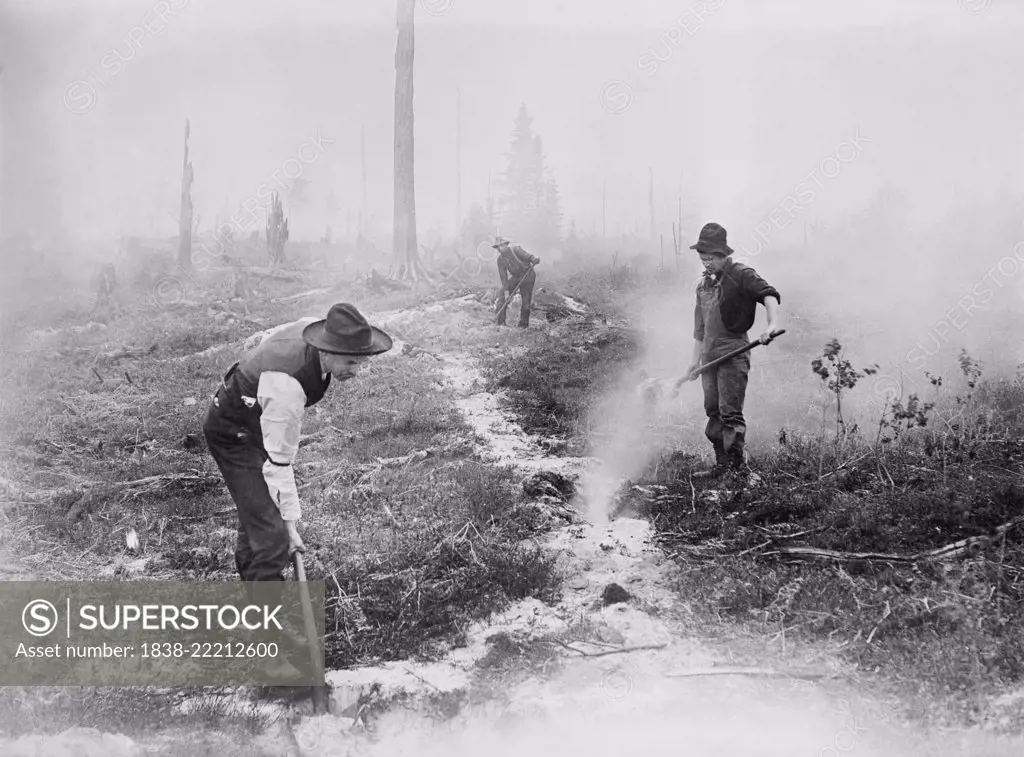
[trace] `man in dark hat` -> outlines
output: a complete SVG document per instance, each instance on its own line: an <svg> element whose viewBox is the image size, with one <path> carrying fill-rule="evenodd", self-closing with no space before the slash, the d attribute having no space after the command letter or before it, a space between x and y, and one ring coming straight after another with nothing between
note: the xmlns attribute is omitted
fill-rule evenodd
<svg viewBox="0 0 1024 757"><path fill-rule="evenodd" d="M392 348L392 337L370 325L354 305L343 303L332 306L325 319L306 318L275 328L228 370L210 405L203 428L207 443L236 505L240 522L235 553L236 566L242 581L281 581L292 553L306 550L297 529L301 511L292 466L298 447L304 409L320 401L334 378L338 383L355 377L366 358L386 352Z"/></svg>
<svg viewBox="0 0 1024 757"><path fill-rule="evenodd" d="M533 291L536 280L535 266L540 263L540 259L526 251L520 245L511 245L508 240L498 237L495 244L491 246L498 251L497 263L499 275L502 285L502 299L499 305L498 325L505 325L507 312L513 292L518 284L521 297L520 319L518 324L519 328L528 328Z"/></svg>
<svg viewBox="0 0 1024 757"><path fill-rule="evenodd" d="M702 365L749 343L746 333L754 324L758 302L766 308L768 323L765 331L757 341L765 346L773 340L772 334L779 328L779 308L781 297L778 291L759 276L755 270L731 259L732 249L727 243L727 231L720 225L711 221L702 228L697 243L689 248L696 250L704 268L703 278L696 289L694 348L687 376ZM702 374L705 410L708 418L705 434L714 447L716 463L707 474L714 478L732 470L742 476L748 472L744 454L746 426L743 409L751 356L746 352L725 362Z"/></svg>

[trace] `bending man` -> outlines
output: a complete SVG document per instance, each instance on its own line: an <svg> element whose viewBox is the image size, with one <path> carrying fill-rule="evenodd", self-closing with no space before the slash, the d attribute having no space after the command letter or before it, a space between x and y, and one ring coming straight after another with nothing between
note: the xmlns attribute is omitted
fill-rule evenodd
<svg viewBox="0 0 1024 757"><path fill-rule="evenodd" d="M531 308L533 291L536 280L535 266L540 263L540 259L527 252L519 245L510 245L509 241L500 237L492 247L498 250L497 266L502 285L502 299L497 321L498 325L505 325L508 306L510 303L513 291L518 284L521 297L521 307L518 327L528 328Z"/></svg>
<svg viewBox="0 0 1024 757"><path fill-rule="evenodd" d="M391 350L392 338L369 324L354 305L343 303L332 306L325 320L307 318L277 327L228 370L210 405L203 427L207 443L237 507L239 525L235 555L236 565L242 581L281 581L293 552L306 551L296 526L302 515L292 465L297 452L304 409L322 400L333 378L340 383L355 377L366 358Z"/></svg>

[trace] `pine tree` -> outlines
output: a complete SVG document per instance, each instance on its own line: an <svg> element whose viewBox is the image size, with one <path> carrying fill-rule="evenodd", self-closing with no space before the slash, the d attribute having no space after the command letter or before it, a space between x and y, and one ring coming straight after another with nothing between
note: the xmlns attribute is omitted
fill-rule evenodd
<svg viewBox="0 0 1024 757"><path fill-rule="evenodd" d="M524 237L529 227L530 188L533 159L533 143L532 118L528 115L525 104L521 104L515 123L510 150L506 155L506 170L498 183L499 191L496 201L496 212L500 220L503 236L510 237Z"/></svg>
<svg viewBox="0 0 1024 757"><path fill-rule="evenodd" d="M561 238L562 211L558 186L546 164L541 136L532 131L532 119L522 103L515 122L510 150L506 155L506 170L499 184L500 189L496 210L503 235L537 247L543 251L558 243Z"/></svg>

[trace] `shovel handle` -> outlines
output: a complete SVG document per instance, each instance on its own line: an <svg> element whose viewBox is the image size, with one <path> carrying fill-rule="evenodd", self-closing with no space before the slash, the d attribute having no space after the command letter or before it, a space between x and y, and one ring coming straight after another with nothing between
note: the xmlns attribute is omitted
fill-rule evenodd
<svg viewBox="0 0 1024 757"><path fill-rule="evenodd" d="M501 314L509 305L521 286L526 277L536 264L537 263L531 263L527 270L519 280L515 287L505 300L502 306L497 313L496 318L500 318Z"/></svg>
<svg viewBox="0 0 1024 757"><path fill-rule="evenodd" d="M682 383L693 380L708 370L720 364L745 353L757 346L761 344L757 339L745 345L730 352L706 364L701 366L680 381L677 382L677 386ZM772 340L785 333L786 329L778 329L770 333Z"/></svg>
<svg viewBox="0 0 1024 757"><path fill-rule="evenodd" d="M301 552L296 551L293 556L296 579L300 584L303 615L311 662L317 677L323 672L318 643L318 636L307 586L303 560ZM313 686L313 693L314 709L321 713L329 712L329 702L325 686Z"/></svg>

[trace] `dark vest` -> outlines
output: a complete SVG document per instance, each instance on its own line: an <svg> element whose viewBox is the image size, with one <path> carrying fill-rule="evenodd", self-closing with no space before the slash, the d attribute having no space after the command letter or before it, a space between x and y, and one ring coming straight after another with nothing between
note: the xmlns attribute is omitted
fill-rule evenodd
<svg viewBox="0 0 1024 757"><path fill-rule="evenodd" d="M318 350L304 341L301 336L307 322L296 322L285 326L275 333L270 335L233 365L224 378L226 412L254 411L257 415L261 412L258 403L250 407L244 398L256 399L260 375L266 371L284 372L298 381L306 396L306 408L321 400L330 384L331 375L324 377Z"/></svg>

